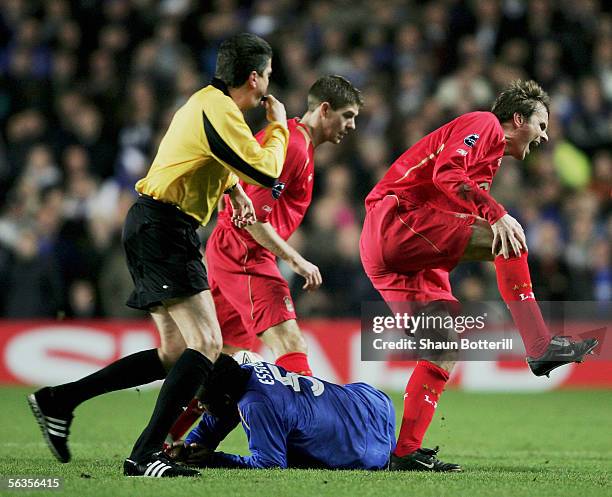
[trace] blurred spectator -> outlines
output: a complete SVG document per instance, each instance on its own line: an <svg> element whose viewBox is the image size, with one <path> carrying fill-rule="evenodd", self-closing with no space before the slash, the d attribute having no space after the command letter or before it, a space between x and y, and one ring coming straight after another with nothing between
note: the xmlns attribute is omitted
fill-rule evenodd
<svg viewBox="0 0 612 497"><path fill-rule="evenodd" d="M90 319L98 316L96 294L92 281L80 279L73 282L69 289L69 303L67 316L69 317L85 319Z"/></svg>
<svg viewBox="0 0 612 497"><path fill-rule="evenodd" d="M571 290L569 270L562 256L562 246L560 229L557 224L549 221L540 223L538 236L530 241L530 254L529 261L534 291L540 301L547 301L558 300L562 301L571 300L570 295Z"/></svg>
<svg viewBox="0 0 612 497"><path fill-rule="evenodd" d="M11 262L7 274L7 286L10 290L2 296L5 300L3 316L10 318L54 318L63 308L63 290L61 286L61 278L57 266L52 258L39 253L38 240L35 232L24 228L19 234L14 249Z"/></svg>
<svg viewBox="0 0 612 497"><path fill-rule="evenodd" d="M604 239L600 239L593 245L591 254L592 260L592 265L594 273L594 299L601 302L610 302L612 299L612 268L610 254L610 244Z"/></svg>
<svg viewBox="0 0 612 497"><path fill-rule="evenodd" d="M568 127L568 137L578 146L589 153L601 148L612 149L612 108L611 103L605 100L598 80L593 77L586 77L580 81L576 104L576 113Z"/></svg>
<svg viewBox="0 0 612 497"><path fill-rule="evenodd" d="M594 155L593 162L593 169L594 169L592 181L590 186L603 204L607 203L609 208L612 197L612 153L608 150L601 150Z"/></svg>

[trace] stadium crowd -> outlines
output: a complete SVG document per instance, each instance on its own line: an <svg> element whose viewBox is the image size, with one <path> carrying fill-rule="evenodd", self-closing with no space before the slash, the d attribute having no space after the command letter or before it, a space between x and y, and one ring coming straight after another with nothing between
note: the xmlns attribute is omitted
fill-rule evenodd
<svg viewBox="0 0 612 497"><path fill-rule="evenodd" d="M200 1L192 0L4 0L0 5L0 279L0 316L11 318L57 317L142 317L124 304L132 286L120 241L123 218L135 198L134 183L145 175L173 112L195 91L209 82L219 41L236 32L251 31L269 40L275 52L271 90L286 106L288 116L303 115L308 87L321 74L342 74L363 91L365 102L354 132L338 147L323 145L317 150L314 201L306 220L290 241L306 258L319 266L324 280L323 289L309 294L299 290L302 283L285 266L282 271L292 283L299 316L359 316L361 301L378 299L360 264L358 243L366 194L401 152L434 128L466 111L489 108L497 92L514 78L534 78L552 97L548 144L535 151L524 164L506 156L493 185L493 194L526 229L535 292L539 300L609 300L612 296L612 5L598 0L422 0L314 0ZM469 300L498 300L493 264L462 264L453 274L458 297ZM254 131L263 127L264 113L257 110L247 117Z"/></svg>

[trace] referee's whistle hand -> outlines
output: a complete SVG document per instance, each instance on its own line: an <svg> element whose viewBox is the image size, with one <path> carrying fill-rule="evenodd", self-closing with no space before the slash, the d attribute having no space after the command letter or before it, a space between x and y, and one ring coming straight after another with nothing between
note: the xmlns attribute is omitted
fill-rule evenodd
<svg viewBox="0 0 612 497"><path fill-rule="evenodd" d="M267 95L265 101L262 101L262 104L266 110L266 117L269 122L280 122L286 126L287 121L286 114L285 106L278 100L272 95Z"/></svg>

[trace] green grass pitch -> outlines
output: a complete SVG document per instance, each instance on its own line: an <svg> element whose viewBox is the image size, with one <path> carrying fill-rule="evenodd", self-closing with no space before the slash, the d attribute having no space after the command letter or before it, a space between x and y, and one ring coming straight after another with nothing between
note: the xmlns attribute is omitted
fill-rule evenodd
<svg viewBox="0 0 612 497"><path fill-rule="evenodd" d="M31 495L135 497L243 496L247 497L358 496L444 497L453 496L485 497L500 496L550 497L569 496L610 496L612 460L612 391L564 391L533 394L482 394L451 391L445 392L425 441L425 446L441 445L441 459L463 464L465 472L458 474L441 474L306 470L204 470L202 478L177 480L128 478L121 475L122 461L129 453L132 444L148 419L157 392L134 390L110 394L90 401L77 409L71 436L72 462L64 465L56 462L47 448L24 398L32 389L16 388L0 388L1 405L0 477L17 476L64 477L64 485L61 491L2 491L2 495ZM222 445L222 450L248 454L245 436L241 429L236 429ZM401 394L394 397L399 418L401 414Z"/></svg>

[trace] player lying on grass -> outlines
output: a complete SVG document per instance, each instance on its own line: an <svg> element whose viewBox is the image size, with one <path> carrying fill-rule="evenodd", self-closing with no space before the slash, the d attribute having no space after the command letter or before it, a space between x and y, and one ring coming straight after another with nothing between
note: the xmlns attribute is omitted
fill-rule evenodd
<svg viewBox="0 0 612 497"><path fill-rule="evenodd" d="M203 468L313 468L378 470L387 468L391 452L395 445L395 415L391 400L383 393L364 383L357 383L341 386L312 377L291 373L276 365L263 362L239 366L230 356L220 355L205 385L202 400L206 412L198 426L189 434L184 444L177 444L169 451L175 460ZM246 433L251 455L241 456L214 451L218 445L241 421ZM431 464L435 452L423 450L422 460L425 465Z"/></svg>
<svg viewBox="0 0 612 497"><path fill-rule="evenodd" d="M351 131L355 129L355 120L363 103L360 92L344 77L327 75L319 78L309 89L307 100L307 111L302 118L288 119L289 138L286 156L280 178L273 190L240 183L253 203L258 221L242 230L231 221L232 210L229 206L220 212L217 225L206 243L209 282L223 339L223 351L229 354L242 349L250 350L258 337L274 354L276 364L289 371L307 375L312 374L307 355L307 346L296 320L296 315L288 284L279 271L275 258L283 259L290 268L305 279L304 290L316 290L322 283L322 277L317 266L306 260L286 241L299 226L311 202L315 171L314 152L319 145L327 142L338 144ZM171 429L168 442L180 439L201 413L194 399ZM255 136L261 142L265 141L267 131L263 130Z"/></svg>
<svg viewBox="0 0 612 497"><path fill-rule="evenodd" d="M549 97L534 81L516 81L498 96L491 112L473 112L460 116L424 137L400 156L366 198L366 215L360 243L362 263L372 283L392 309L400 304L412 306L414 311L444 313L445 303L457 303L450 286L449 273L460 261L494 260L500 293L508 307L525 345L529 367L536 376L546 375L555 368L573 362L579 362L598 345L595 339L574 342L566 337L551 336L534 297L527 260L527 245L522 227L489 193L491 183L505 154L521 161L534 148L547 141ZM413 455L418 450L454 364L454 357L440 357L435 360L419 361L406 387L403 422L391 467L401 469L413 465Z"/></svg>

